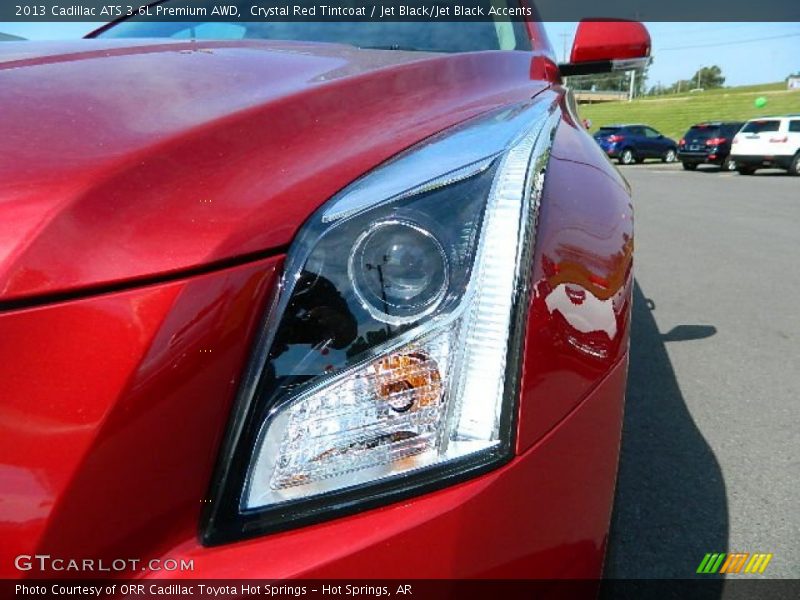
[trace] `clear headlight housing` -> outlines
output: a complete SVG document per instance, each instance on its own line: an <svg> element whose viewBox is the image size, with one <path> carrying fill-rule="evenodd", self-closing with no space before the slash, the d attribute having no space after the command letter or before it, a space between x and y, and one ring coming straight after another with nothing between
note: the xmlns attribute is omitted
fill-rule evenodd
<svg viewBox="0 0 800 600"><path fill-rule="evenodd" d="M313 521L337 511L358 509L429 489L493 467L510 457L517 376L535 217L552 135L561 116L549 101L541 100L490 114L428 139L362 178L328 201L304 226L290 249L282 282L239 400L221 462L204 541L208 543Z"/></svg>

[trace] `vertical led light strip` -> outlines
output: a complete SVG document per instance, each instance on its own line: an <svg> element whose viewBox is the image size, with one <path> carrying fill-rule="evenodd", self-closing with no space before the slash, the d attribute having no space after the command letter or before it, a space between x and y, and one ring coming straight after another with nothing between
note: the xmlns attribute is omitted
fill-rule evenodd
<svg viewBox="0 0 800 600"><path fill-rule="evenodd" d="M459 389L455 396L460 399L458 425L451 438L455 441L498 440L499 421L506 384L506 370L514 306L518 297L525 297L520 269L528 267L522 259L527 247L532 249L535 223L550 146L560 115L558 110L544 115L508 152L500 167L487 207L486 218L478 252L478 262L473 277L475 294L465 320L463 334L465 345Z"/></svg>

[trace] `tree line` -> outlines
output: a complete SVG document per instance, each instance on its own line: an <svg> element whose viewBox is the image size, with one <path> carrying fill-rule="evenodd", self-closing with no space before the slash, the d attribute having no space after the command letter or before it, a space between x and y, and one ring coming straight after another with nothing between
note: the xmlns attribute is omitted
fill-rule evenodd
<svg viewBox="0 0 800 600"><path fill-rule="evenodd" d="M690 78L678 80L669 85L663 85L659 82L649 87L647 85L649 66L642 71L637 72L634 81L634 97L646 95L651 96L673 94L690 91L696 89L706 90L722 88L726 79L720 67L715 65L700 68ZM611 73L573 76L568 77L568 85L575 90L586 91L602 91L629 92L631 83L631 70ZM785 80L795 77L800 77L800 70L787 76Z"/></svg>
<svg viewBox="0 0 800 600"><path fill-rule="evenodd" d="M670 85L664 85L660 83L647 87L649 67L637 73L634 82L634 96L667 94L684 92L694 89L716 89L724 86L725 78L720 67L715 65L700 68L690 78L678 80ZM575 76L569 78L569 84L573 89L580 90L609 91L629 91L631 83L631 71Z"/></svg>

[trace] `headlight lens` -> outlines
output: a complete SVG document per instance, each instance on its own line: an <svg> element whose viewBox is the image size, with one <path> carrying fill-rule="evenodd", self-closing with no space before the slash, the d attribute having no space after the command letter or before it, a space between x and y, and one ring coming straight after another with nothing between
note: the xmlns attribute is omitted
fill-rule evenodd
<svg viewBox="0 0 800 600"><path fill-rule="evenodd" d="M389 220L374 224L358 238L348 264L349 276L359 299L375 318L388 322L401 323L415 320L435 309L445 292L448 280L448 266L446 253L440 242L433 233L410 221Z"/></svg>
<svg viewBox="0 0 800 600"><path fill-rule="evenodd" d="M331 512L388 500L495 466L510 455L520 340L515 336L524 320L526 281L535 215L550 143L559 115L544 101L492 114L435 137L372 172L333 198L306 224L290 250L281 287L231 428L205 540L210 543L245 534L315 520Z"/></svg>

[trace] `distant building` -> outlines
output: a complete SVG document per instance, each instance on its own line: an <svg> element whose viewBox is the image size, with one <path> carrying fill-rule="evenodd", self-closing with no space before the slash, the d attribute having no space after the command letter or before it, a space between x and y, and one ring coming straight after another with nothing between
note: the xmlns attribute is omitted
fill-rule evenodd
<svg viewBox="0 0 800 600"><path fill-rule="evenodd" d="M800 77L789 77L787 81L787 89L793 90L796 89L800 89Z"/></svg>

